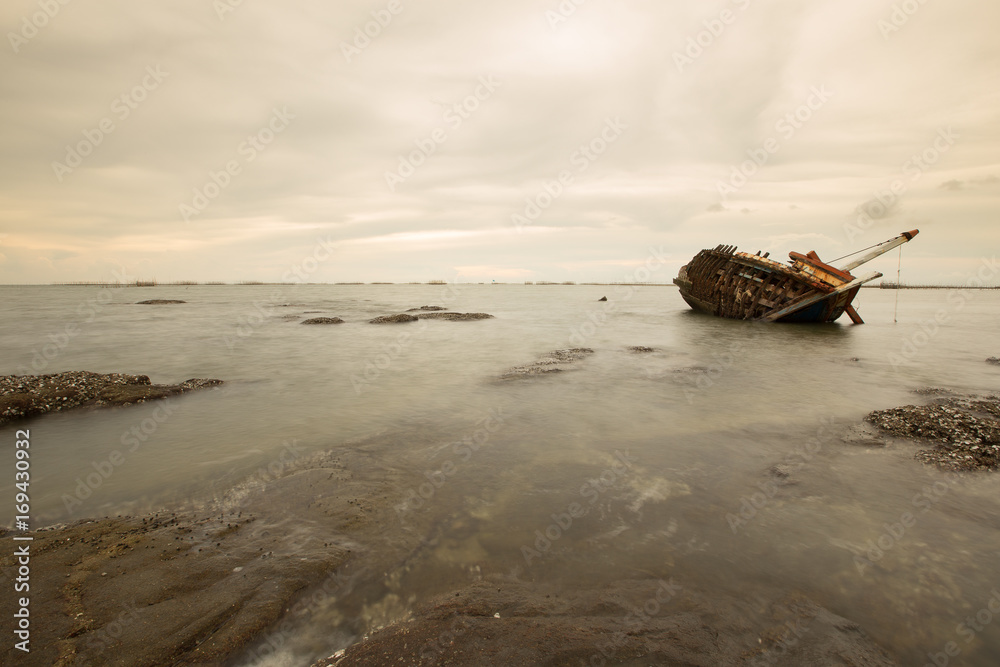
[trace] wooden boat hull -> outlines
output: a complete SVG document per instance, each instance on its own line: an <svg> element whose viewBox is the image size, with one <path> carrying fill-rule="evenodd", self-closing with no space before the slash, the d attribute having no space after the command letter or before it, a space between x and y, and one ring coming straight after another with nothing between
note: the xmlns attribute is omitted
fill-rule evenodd
<svg viewBox="0 0 1000 667"><path fill-rule="evenodd" d="M862 284L883 276L877 271L857 278L849 271L911 240L920 232L916 229L852 254L868 252L838 269L822 261L813 250L806 254L790 252L790 264L782 264L768 258L768 254L737 252L735 246L719 246L699 252L687 265L683 266L674 281L684 299L692 308L725 318L771 322L821 323L834 321L846 312L855 324L863 324L862 320L851 304Z"/></svg>
<svg viewBox="0 0 1000 667"><path fill-rule="evenodd" d="M694 309L725 318L748 320L761 320L812 294L829 292L829 297L821 299L773 320L781 322L814 323L835 321L849 308L861 285L842 292L834 292L835 288L812 274L761 256L735 252L735 247L721 247L702 251L683 267L674 281L685 301ZM840 279L841 284L850 283L849 279Z"/></svg>

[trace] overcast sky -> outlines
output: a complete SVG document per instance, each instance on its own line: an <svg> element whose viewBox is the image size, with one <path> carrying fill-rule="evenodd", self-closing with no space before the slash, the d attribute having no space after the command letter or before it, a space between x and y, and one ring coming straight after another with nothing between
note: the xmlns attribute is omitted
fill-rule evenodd
<svg viewBox="0 0 1000 667"><path fill-rule="evenodd" d="M114 273L160 280L276 281L304 264L308 281L609 281L630 279L654 249L670 258L651 280L668 282L697 250L723 243L780 255L813 249L828 260L918 227L922 234L903 250L903 280L961 283L1000 248L1000 39L1000 4L986 0L873 0L801 1L525 0L473 3L454 0L340 0L331 3L211 0L5 0L0 9L4 38L0 53L0 284L114 279ZM871 266L895 274L895 252Z"/></svg>

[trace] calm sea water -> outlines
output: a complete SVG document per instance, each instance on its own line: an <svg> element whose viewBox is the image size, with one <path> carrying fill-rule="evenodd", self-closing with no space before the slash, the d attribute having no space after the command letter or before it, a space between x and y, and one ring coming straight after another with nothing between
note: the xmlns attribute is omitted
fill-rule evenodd
<svg viewBox="0 0 1000 667"><path fill-rule="evenodd" d="M975 392L1000 391L1000 371L983 360L1000 354L996 333L1000 291L862 290L858 308L867 325L759 326L692 314L673 287L470 285L291 286L0 287L0 374L78 370L147 374L157 384L204 376L226 380L226 390L187 394L176 401L176 409L87 500L68 509L64 497L121 443L122 434L152 418L153 406L51 415L32 421L32 508L35 525L170 506L238 481L277 457L290 439L305 453L339 448L367 437L381 462L433 471L452 458L460 469L420 510L433 518L436 548L425 551L398 584L399 600L418 600L466 581L470 568L516 573L521 579L595 586L640 572L705 589L745 595L796 589L861 625L908 664L920 664L950 641L958 642L966 665L994 665L1000 657L1000 617L968 639L956 626L984 607L1000 580L1000 483L995 475L970 475L957 482L912 460L913 449L871 449L843 443L838 434L874 409L921 401L912 390L930 386ZM593 488L599 510L563 532L547 553L527 564L523 552L572 502L589 502L580 487L604 476ZM502 371L569 346L596 351L567 372L522 381L496 381ZM423 305L494 314L496 319L472 322L426 321L377 327L366 320ZM491 413L505 417L473 457L459 459L450 444L475 435ZM343 325L305 327L283 316L342 316ZM790 482L772 496L768 468L790 463ZM876 566L858 568L859 560L881 538L886 549ZM917 518L903 536L883 537L906 511ZM135 305L149 298L184 299L175 306ZM11 523L12 502L0 506L0 521ZM15 427L0 428L0 442L12 442ZM0 495L12 497L12 480L3 479ZM631 463L624 471L613 463L623 453ZM637 344L655 349L642 355L627 350Z"/></svg>

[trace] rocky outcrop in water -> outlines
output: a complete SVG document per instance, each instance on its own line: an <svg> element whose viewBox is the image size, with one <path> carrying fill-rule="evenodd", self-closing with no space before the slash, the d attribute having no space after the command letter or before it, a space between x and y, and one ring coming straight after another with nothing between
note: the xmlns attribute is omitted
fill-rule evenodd
<svg viewBox="0 0 1000 667"><path fill-rule="evenodd" d="M654 348L645 346L631 346L627 348L629 352L636 353L651 353L655 351Z"/></svg>
<svg viewBox="0 0 1000 667"><path fill-rule="evenodd" d="M932 447L918 451L915 457L919 460L947 470L979 470L1000 468L1000 396L959 396L940 399L933 404L921 406L910 405L871 412L865 420L894 436L928 442Z"/></svg>
<svg viewBox="0 0 1000 667"><path fill-rule="evenodd" d="M592 348L571 348L556 350L527 365L512 367L500 375L501 380L524 378L551 373L562 372L576 362L594 353Z"/></svg>
<svg viewBox="0 0 1000 667"><path fill-rule="evenodd" d="M153 385L147 375L131 375L118 373L102 374L85 371L70 371L48 375L0 376L0 425L9 422L37 415L84 406L101 407L129 405L159 399L197 389L221 385L224 381L213 379L190 379L176 385Z"/></svg>
<svg viewBox="0 0 1000 667"><path fill-rule="evenodd" d="M425 305L420 307L408 309L406 312L431 311L444 311L448 310L444 307L440 306Z"/></svg>
<svg viewBox="0 0 1000 667"><path fill-rule="evenodd" d="M450 321L468 321L488 319L495 317L486 313L469 313L447 312L434 312L432 313L426 313L418 315L418 319L444 319Z"/></svg>
<svg viewBox="0 0 1000 667"><path fill-rule="evenodd" d="M301 324L310 325L335 324L339 324L345 321L338 317L316 317L318 318L313 318L302 321Z"/></svg>
<svg viewBox="0 0 1000 667"><path fill-rule="evenodd" d="M179 304L183 304L187 302L182 300L164 299L151 299L138 302L137 301L137 305L158 305Z"/></svg>
<svg viewBox="0 0 1000 667"><path fill-rule="evenodd" d="M405 314L380 316L368 321L372 324L381 324L400 323L417 321L418 318L414 316Z"/></svg>
<svg viewBox="0 0 1000 667"><path fill-rule="evenodd" d="M987 363L1000 366L1000 358L996 357L990 357L986 359Z"/></svg>

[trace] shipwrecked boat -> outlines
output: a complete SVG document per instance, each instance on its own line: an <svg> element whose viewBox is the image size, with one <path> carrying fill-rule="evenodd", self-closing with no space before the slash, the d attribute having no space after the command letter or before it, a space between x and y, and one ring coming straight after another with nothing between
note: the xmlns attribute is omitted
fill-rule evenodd
<svg viewBox="0 0 1000 667"><path fill-rule="evenodd" d="M792 251L787 265L768 258L769 254L737 252L735 246L719 246L701 251L686 265L682 267L674 281L685 301L694 309L725 318L771 322L820 323L834 321L846 312L854 324L862 324L863 320L851 304L861 286L883 276L877 271L857 277L851 274L852 270L911 240L920 231L915 229L866 249L870 251L838 268L822 262L814 250L804 254Z"/></svg>

